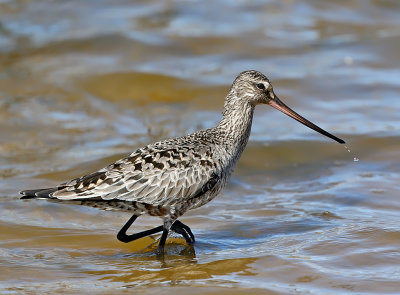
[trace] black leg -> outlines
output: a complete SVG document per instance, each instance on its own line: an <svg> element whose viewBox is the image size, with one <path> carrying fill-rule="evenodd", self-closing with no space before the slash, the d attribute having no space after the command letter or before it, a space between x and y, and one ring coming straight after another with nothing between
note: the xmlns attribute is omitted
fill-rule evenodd
<svg viewBox="0 0 400 295"><path fill-rule="evenodd" d="M183 236L185 239L187 243L188 244L192 244L193 242L189 235L188 234L183 228L178 226L174 226L175 224L171 227L171 231L172 230L177 233Z"/></svg>
<svg viewBox="0 0 400 295"><path fill-rule="evenodd" d="M168 229L164 228L163 231L162 235L160 239L158 247L156 252L158 256L159 255L164 255L164 250L165 244L169 231Z"/></svg>
<svg viewBox="0 0 400 295"><path fill-rule="evenodd" d="M127 235L127 231L136 219L137 219L138 215L133 215L126 223L117 234L117 238L119 241L127 243L150 235L163 231L163 233L160 239L159 245L157 251L158 254L163 254L165 244L169 231L164 228L163 226L159 226L155 228L130 235ZM192 244L196 241L194 235L189 227L178 220L176 220L171 227L171 230L183 236L188 244Z"/></svg>
<svg viewBox="0 0 400 295"><path fill-rule="evenodd" d="M188 244L192 244L195 242L195 238L194 235L189 227L178 220L176 220L170 229L177 233L182 235L185 239Z"/></svg>
<svg viewBox="0 0 400 295"><path fill-rule="evenodd" d="M133 215L128 221L121 229L118 233L116 238L122 242L123 242L127 243L141 238L150 235L160 232L163 230L163 226L161 226L148 230L137 233L131 235L127 235L126 233L129 228L136 219L138 217L137 215Z"/></svg>

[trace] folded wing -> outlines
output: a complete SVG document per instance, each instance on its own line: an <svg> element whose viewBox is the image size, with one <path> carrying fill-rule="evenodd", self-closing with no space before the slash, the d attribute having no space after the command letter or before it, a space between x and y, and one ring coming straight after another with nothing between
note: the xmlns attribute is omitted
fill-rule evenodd
<svg viewBox="0 0 400 295"><path fill-rule="evenodd" d="M43 197L48 192L48 197L63 200L77 200L86 199L134 201L156 205L164 205L191 198L196 196L211 184L215 186L217 165L212 163L211 159L205 157L208 153L195 154L188 155L187 150L180 150L175 147L168 149L141 149L127 157L94 173L69 181L58 186L56 190L51 189L35 192Z"/></svg>

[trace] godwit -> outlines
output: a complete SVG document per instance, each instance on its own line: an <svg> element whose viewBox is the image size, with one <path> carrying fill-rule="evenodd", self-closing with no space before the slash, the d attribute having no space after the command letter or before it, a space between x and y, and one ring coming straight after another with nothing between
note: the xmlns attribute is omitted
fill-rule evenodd
<svg viewBox="0 0 400 295"><path fill-rule="evenodd" d="M22 199L37 198L45 198L82 204L104 209L116 209L134 214L116 235L121 242L129 242L159 232L163 231L157 250L157 254L163 254L167 236L170 230L182 235L188 243L194 243L195 239L189 227L177 219L189 210L200 207L213 199L221 190L230 176L248 141L255 106L259 104L267 104L279 110L312 129L340 143L344 141L318 127L295 112L278 99L268 78L258 71L245 71L238 75L226 96L222 120L216 127L198 131L190 135L158 142L139 149L128 156L96 172L72 180L51 188L21 191ZM127 231L134 221L143 213L163 218L163 225L149 230L129 235Z"/></svg>

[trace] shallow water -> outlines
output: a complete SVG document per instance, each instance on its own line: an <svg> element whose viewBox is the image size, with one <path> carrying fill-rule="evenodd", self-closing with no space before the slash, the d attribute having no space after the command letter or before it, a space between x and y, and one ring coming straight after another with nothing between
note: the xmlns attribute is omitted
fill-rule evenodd
<svg viewBox="0 0 400 295"><path fill-rule="evenodd" d="M112 293L135 292L147 294L228 294L398 294L400 287L400 202L399 195L400 149L400 98L400 5L398 1L257 1L252 4L242 1L222 1L217 5L199 1L95 1L83 3L79 1L6 1L0 3L0 293ZM117 242L115 235L130 216L124 213L101 211L91 208L34 200L19 200L17 191L28 188L46 187L96 170L148 143L215 125L220 118L224 97L236 74L247 69L260 70L269 76L279 97L298 112L346 141L347 148L317 134L267 106L257 107L250 141L229 184L220 196L204 207L187 213L182 219L195 232L197 243L189 248L179 236L168 240L165 261L159 261L154 254L158 236L127 244ZM160 219L142 216L134 225L137 231L160 225Z"/></svg>

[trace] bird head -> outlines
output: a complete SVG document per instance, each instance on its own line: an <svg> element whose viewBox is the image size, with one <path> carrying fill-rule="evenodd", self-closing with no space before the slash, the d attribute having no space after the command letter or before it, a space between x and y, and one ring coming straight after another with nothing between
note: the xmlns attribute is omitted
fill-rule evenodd
<svg viewBox="0 0 400 295"><path fill-rule="evenodd" d="M246 71L239 74L232 85L231 92L235 93L235 96L248 103L253 106L260 104L267 104L289 116L308 127L338 142L342 144L345 143L343 140L329 133L303 117L283 103L274 92L272 85L268 78L258 71L250 70L252 71Z"/></svg>

